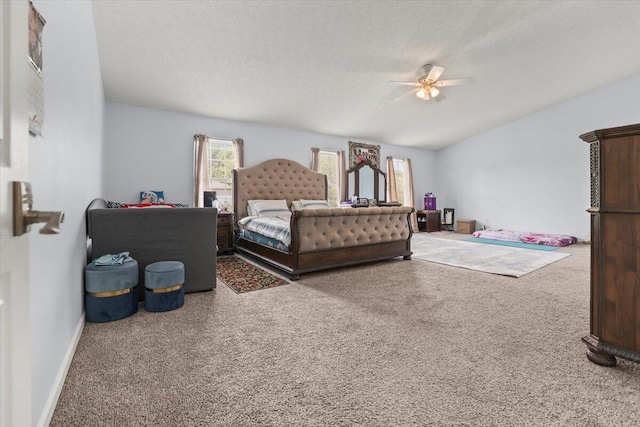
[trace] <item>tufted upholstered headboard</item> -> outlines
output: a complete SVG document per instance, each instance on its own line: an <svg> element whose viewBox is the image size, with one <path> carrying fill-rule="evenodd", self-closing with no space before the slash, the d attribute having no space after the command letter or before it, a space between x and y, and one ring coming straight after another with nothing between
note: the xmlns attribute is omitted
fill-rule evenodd
<svg viewBox="0 0 640 427"><path fill-rule="evenodd" d="M294 161L286 159L271 159L251 167L247 167L233 170L234 190L234 206L237 220L247 216L247 206L248 200L262 199L269 200L286 199L290 208L292 200L308 199L312 200L327 199L327 180L325 174L314 172Z"/></svg>

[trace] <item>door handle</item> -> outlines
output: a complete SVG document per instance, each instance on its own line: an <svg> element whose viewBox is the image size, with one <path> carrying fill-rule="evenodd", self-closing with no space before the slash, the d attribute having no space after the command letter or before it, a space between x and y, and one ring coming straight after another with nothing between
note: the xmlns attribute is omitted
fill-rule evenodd
<svg viewBox="0 0 640 427"><path fill-rule="evenodd" d="M64 220L64 212L48 211L36 211L32 210L33 195L31 189L31 184L27 182L13 181L13 208L14 236L19 236L30 231L32 224L39 223L46 223L46 225L39 230L40 234L58 234L60 231L60 225Z"/></svg>

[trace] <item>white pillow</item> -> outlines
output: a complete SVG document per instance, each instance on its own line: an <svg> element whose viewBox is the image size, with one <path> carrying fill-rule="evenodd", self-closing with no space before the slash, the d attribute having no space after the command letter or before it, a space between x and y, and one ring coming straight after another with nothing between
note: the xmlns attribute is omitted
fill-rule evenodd
<svg viewBox="0 0 640 427"><path fill-rule="evenodd" d="M278 217L286 219L290 218L292 212L288 209L286 198L281 200L248 200L249 207L248 211L253 213L253 216L268 217Z"/></svg>
<svg viewBox="0 0 640 427"><path fill-rule="evenodd" d="M293 210L312 209L317 209L330 208L328 201L324 200L312 200L301 199L301 200L292 202L292 206Z"/></svg>

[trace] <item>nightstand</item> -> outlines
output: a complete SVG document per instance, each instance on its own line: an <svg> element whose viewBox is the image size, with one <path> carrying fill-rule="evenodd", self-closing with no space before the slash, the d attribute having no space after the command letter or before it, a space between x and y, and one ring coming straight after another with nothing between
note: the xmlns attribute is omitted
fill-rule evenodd
<svg viewBox="0 0 640 427"><path fill-rule="evenodd" d="M234 250L234 222L235 215L230 212L218 212L217 221L217 237L218 253L233 252Z"/></svg>
<svg viewBox="0 0 640 427"><path fill-rule="evenodd" d="M417 210L416 212L419 231L434 232L441 230L441 210Z"/></svg>

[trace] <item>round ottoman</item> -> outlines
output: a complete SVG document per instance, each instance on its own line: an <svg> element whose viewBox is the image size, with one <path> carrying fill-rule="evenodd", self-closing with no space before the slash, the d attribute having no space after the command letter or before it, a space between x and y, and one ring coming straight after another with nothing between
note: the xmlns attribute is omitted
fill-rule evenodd
<svg viewBox="0 0 640 427"><path fill-rule="evenodd" d="M138 293L135 287L138 283L138 263L134 260L118 265L102 265L98 266L92 263L85 266L85 309L87 321L99 323L119 320L135 314L138 309Z"/></svg>
<svg viewBox="0 0 640 427"><path fill-rule="evenodd" d="M184 302L184 266L182 262L176 261L162 261L147 265L145 269L145 310L152 312L161 312L174 310L183 306Z"/></svg>

